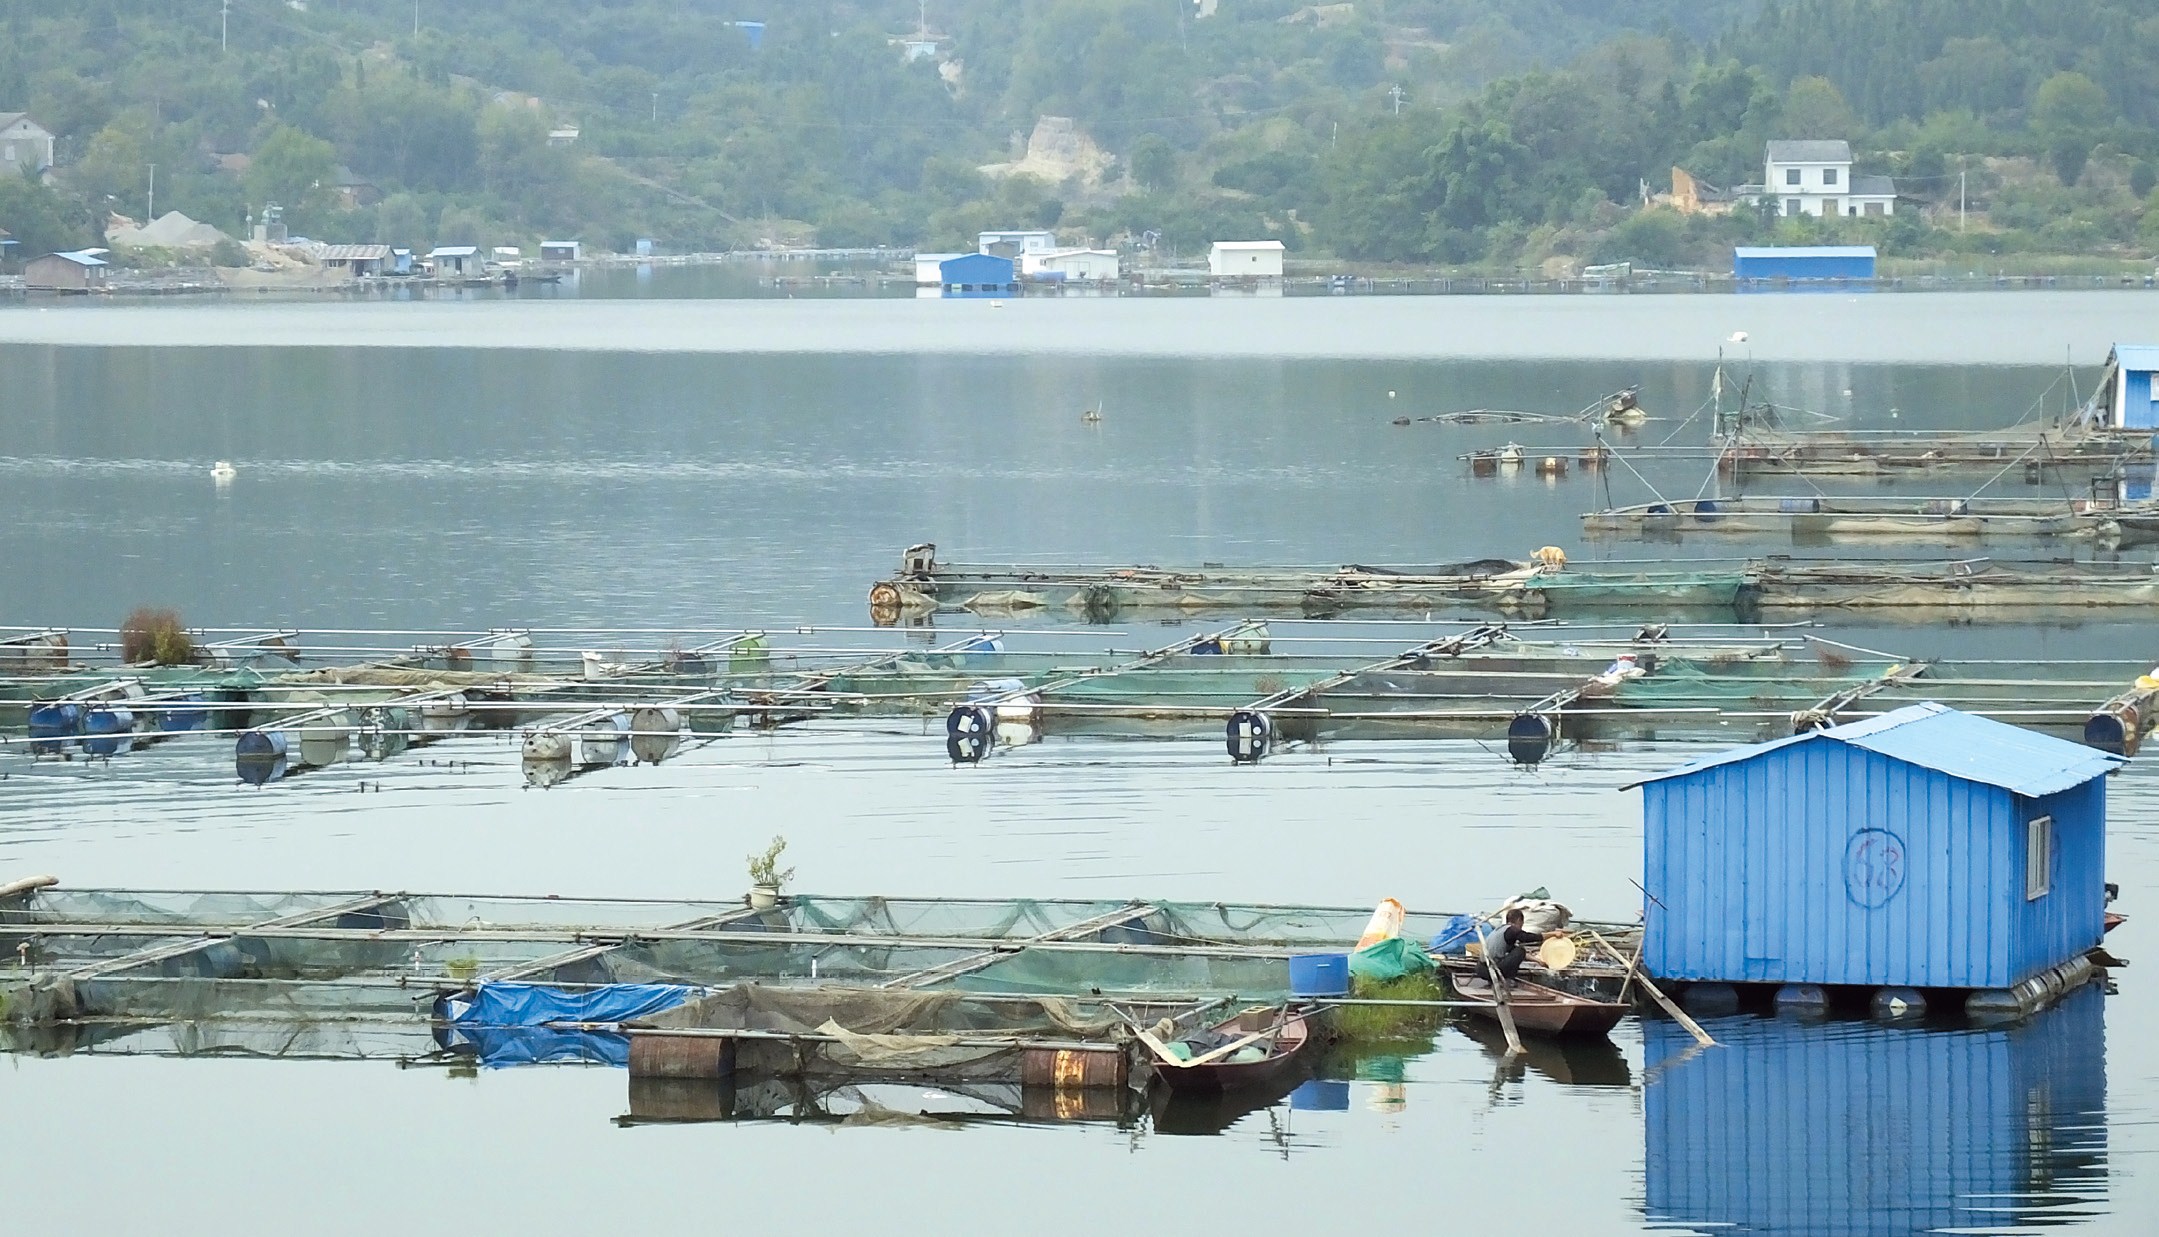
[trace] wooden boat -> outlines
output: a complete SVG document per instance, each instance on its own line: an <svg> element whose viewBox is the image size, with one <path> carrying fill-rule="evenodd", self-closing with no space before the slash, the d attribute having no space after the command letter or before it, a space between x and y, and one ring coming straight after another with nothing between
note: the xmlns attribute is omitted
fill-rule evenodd
<svg viewBox="0 0 2159 1237"><path fill-rule="evenodd" d="M1150 1035L1141 1036L1155 1052L1155 1074L1171 1092L1214 1093L1276 1085L1303 1068L1303 1054L1311 1042L1310 1011L1294 1006L1252 1008L1208 1028L1209 1035L1200 1037L1205 1047L1194 1053L1191 1064L1174 1064L1163 1057L1168 1048ZM1243 1059L1251 1047L1262 1050L1258 1059ZM1213 1043L1219 1037L1226 1037L1219 1047Z"/></svg>
<svg viewBox="0 0 2159 1237"><path fill-rule="evenodd" d="M1518 979L1508 988L1508 1002L1519 1032L1557 1036L1607 1036L1628 1010L1624 1004L1601 1001ZM1450 980L1461 999L1473 1003L1470 1012L1497 1021L1499 1016L1488 979L1450 972Z"/></svg>

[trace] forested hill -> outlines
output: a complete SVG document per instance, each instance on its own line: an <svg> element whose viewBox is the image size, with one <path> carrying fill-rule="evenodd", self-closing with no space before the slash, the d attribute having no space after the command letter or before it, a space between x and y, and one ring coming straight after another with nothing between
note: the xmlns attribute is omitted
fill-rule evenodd
<svg viewBox="0 0 2159 1237"><path fill-rule="evenodd" d="M618 249L640 235L682 248L789 242L958 246L986 226L1044 225L1099 242L1155 235L1181 249L1220 235L1279 236L1296 248L1354 259L1511 264L1624 256L1650 262L1699 260L1736 239L1798 228L1751 217L1712 221L1639 210L1643 182L1660 189L1675 163L1718 185L1745 179L1771 136L1847 136L1869 172L1892 174L1924 201L1961 176L1980 228L1951 235L1912 212L1882 243L1911 253L1962 247L2124 251L2143 242L2151 162L2159 153L2159 88L2135 57L2159 42L2159 19L2128 0L1421 0L785 0L228 0L0 0L0 111L24 110L60 136L51 189L0 183L0 221L31 250L87 241L109 211L140 217L156 165L156 203L238 232L250 211L278 201L293 231L334 241L513 243L555 233Z"/></svg>

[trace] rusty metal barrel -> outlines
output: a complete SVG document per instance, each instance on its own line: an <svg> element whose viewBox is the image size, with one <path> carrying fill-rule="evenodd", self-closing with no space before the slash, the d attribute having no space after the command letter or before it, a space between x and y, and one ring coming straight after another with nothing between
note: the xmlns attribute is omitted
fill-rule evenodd
<svg viewBox="0 0 2159 1237"><path fill-rule="evenodd" d="M715 1079L732 1077L735 1069L735 1040L724 1036L692 1036L633 1031L630 1035L629 1070L632 1077L675 1079Z"/></svg>
<svg viewBox="0 0 2159 1237"><path fill-rule="evenodd" d="M1100 1048L1060 1048L1032 1047L1023 1049L1021 1056L1021 1084L1026 1088L1041 1087L1070 1090L1119 1087L1125 1084L1128 1075L1127 1059L1122 1048L1106 1046Z"/></svg>
<svg viewBox="0 0 2159 1237"><path fill-rule="evenodd" d="M736 1097L732 1079L680 1078L641 1076L633 1074L628 1083L629 1115L636 1120L663 1122L721 1121L733 1118Z"/></svg>

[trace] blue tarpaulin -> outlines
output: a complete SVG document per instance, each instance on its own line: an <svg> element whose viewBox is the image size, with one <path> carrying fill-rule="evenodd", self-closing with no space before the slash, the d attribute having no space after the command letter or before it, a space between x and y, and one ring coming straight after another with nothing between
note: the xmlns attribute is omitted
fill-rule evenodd
<svg viewBox="0 0 2159 1237"><path fill-rule="evenodd" d="M443 998L439 1009L445 1020L461 1027L536 1027L551 1023L612 1023L649 1016L675 1007L709 990L685 985L619 984L578 991L521 983L481 983L473 992Z"/></svg>
<svg viewBox="0 0 2159 1237"><path fill-rule="evenodd" d="M523 1027L474 1027L449 1028L438 1032L438 1042L453 1052L468 1052L487 1068L501 1068L527 1065L576 1063L628 1068L629 1037L618 1033Z"/></svg>
<svg viewBox="0 0 2159 1237"><path fill-rule="evenodd" d="M627 1066L627 1038L618 1034L571 1029L550 1024L623 1022L662 1012L709 993L709 989L684 985L620 984L578 991L521 983L483 983L473 991L440 998L436 1013L448 1025L437 1030L438 1043L454 1051L470 1049L485 1065L495 1067L552 1062L583 1062L621 1067Z"/></svg>

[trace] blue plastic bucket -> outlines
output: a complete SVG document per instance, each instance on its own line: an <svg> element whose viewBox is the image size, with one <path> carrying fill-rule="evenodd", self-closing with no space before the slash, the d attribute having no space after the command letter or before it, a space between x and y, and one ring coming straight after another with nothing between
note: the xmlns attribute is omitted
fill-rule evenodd
<svg viewBox="0 0 2159 1237"><path fill-rule="evenodd" d="M1347 995L1350 990L1349 956L1345 953L1294 955L1289 960L1290 992L1297 997L1334 997Z"/></svg>

